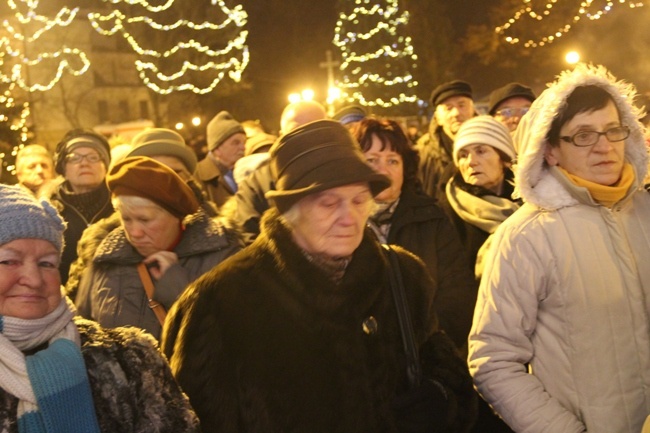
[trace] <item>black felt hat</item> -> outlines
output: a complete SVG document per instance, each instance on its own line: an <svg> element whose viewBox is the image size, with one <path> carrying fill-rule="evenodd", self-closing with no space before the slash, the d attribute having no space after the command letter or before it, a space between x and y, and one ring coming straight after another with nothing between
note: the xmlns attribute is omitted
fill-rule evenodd
<svg viewBox="0 0 650 433"><path fill-rule="evenodd" d="M432 107L435 107L449 98L453 96L465 96L469 98L473 98L473 94L471 86L467 82L459 80L452 80L454 81L447 82L440 85L434 89L431 95L430 100Z"/></svg>
<svg viewBox="0 0 650 433"><path fill-rule="evenodd" d="M366 162L357 142L346 128L338 122L331 120L318 120L299 127L280 138L271 149L271 169L276 182L276 190L267 192L266 196L283 214L301 199L311 194L346 185L367 181L373 197L390 186L390 180L385 176L375 172Z"/></svg>
<svg viewBox="0 0 650 433"><path fill-rule="evenodd" d="M522 97L528 99L532 102L537 98L531 88L519 83L513 82L514 83L509 83L502 87L492 91L489 97L488 108L488 114L494 115L498 106L504 101L513 97Z"/></svg>

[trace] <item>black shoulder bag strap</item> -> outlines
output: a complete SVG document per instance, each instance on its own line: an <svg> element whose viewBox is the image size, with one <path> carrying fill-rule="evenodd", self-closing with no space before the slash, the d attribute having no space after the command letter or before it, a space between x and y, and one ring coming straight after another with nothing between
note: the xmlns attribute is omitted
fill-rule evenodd
<svg viewBox="0 0 650 433"><path fill-rule="evenodd" d="M411 388L417 388L421 383L422 375L418 351L415 341L415 337L408 304L407 305L405 290L402 277L402 273L398 261L396 252L387 244L382 244L389 262L389 279L401 332L407 363L407 375L409 382Z"/></svg>

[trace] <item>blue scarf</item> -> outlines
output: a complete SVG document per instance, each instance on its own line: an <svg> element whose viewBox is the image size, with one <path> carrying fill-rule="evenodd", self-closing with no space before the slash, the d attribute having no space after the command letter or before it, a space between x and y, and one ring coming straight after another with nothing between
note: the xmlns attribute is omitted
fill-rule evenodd
<svg viewBox="0 0 650 433"><path fill-rule="evenodd" d="M23 433L100 433L85 364L79 347L78 333L72 319L74 313L71 307L64 298L58 308L43 318L35 320L26 320L0 315L0 383L4 389L19 398L18 413L18 432ZM36 347L44 342L48 342L48 347L32 355L24 356L21 351Z"/></svg>

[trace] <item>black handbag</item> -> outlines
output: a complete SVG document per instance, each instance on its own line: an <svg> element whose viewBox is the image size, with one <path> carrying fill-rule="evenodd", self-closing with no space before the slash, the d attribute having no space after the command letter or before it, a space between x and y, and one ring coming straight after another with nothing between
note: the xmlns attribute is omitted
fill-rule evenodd
<svg viewBox="0 0 650 433"><path fill-rule="evenodd" d="M383 244L389 263L389 280L397 312L407 364L408 390L395 398L391 404L397 428L400 433L427 433L448 432L447 417L448 399L444 386L438 382L423 376L409 309L407 302L401 271L395 251L387 244Z"/></svg>

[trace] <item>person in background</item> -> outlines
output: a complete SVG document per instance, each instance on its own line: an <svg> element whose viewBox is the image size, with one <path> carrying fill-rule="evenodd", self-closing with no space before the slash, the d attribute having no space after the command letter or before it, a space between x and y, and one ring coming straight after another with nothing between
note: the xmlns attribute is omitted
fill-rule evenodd
<svg viewBox="0 0 650 433"><path fill-rule="evenodd" d="M244 156L246 137L243 126L226 111L221 111L208 123L206 132L208 153L198 164L196 174L210 200L219 208L232 196L236 193L238 188L233 176L233 169L236 162Z"/></svg>
<svg viewBox="0 0 650 433"><path fill-rule="evenodd" d="M127 158L115 165L107 177L107 184L113 196L113 203L120 218L121 225L109 233L96 250L91 264L82 274L75 302L81 316L98 321L102 326L111 327L131 325L143 329L159 339L161 328L161 320L153 309L162 307L166 312L190 283L239 249L241 245L235 232L227 229L220 221L209 218L201 209L194 193L184 181L169 167L148 157L138 156ZM154 285L151 296L146 291L147 282L143 278L143 270L149 277Z"/></svg>
<svg viewBox="0 0 650 433"><path fill-rule="evenodd" d="M511 133L515 131L522 117L529 110L532 103L537 97L530 87L524 85L519 83L509 83L504 86L493 91L489 96L488 109L488 114L494 117L508 128Z"/></svg>
<svg viewBox="0 0 650 433"><path fill-rule="evenodd" d="M64 240L64 221L47 201L39 202L26 190L18 186L0 185L0 431L4 433L42 432L126 433L131 432L199 432L199 423L186 397L178 387L164 358L159 352L156 341L149 335L135 328L104 329L96 323L76 316L73 304L61 295L58 265Z"/></svg>
<svg viewBox="0 0 650 433"><path fill-rule="evenodd" d="M580 64L563 73L536 99L518 127L514 137L518 154L516 188L525 202L519 210L503 222L495 234L486 260L469 343L469 365L477 390L514 431L532 433L551 432L638 433L650 411L650 267L646 264L650 253L650 194L641 188L648 165L648 154L638 109L632 105L636 91L630 83L616 80L603 66Z"/></svg>
<svg viewBox="0 0 650 433"><path fill-rule="evenodd" d="M457 346L466 352L466 344L471 324L476 296L477 286L459 240L454 230L443 211L435 204L434 200L422 192L417 175L418 155L412 148L399 124L391 120L368 117L360 120L352 132L354 138L358 141L368 164L377 172L387 176L391 182L390 186L375 196L376 209L367 221L382 243L399 245L420 257L436 284L435 304L441 328L445 330Z"/></svg>
<svg viewBox="0 0 650 433"><path fill-rule="evenodd" d="M404 350L388 278L388 262L382 247L365 224L374 204L371 198L389 186L388 178L371 170L347 129L336 121L322 120L303 125L282 136L271 150L271 164L277 189L266 194L274 206L263 215L262 232L255 242L199 279L174 305L166 323L162 346L175 375L198 414L204 432L369 432L374 431L397 432L397 418L390 405L407 386L407 373ZM400 264L418 346L426 376L438 383L430 410L439 416L429 427L447 432L461 431L474 420L466 410L473 405L473 392L465 364L446 335L438 329L434 305L435 285L419 259L399 247L394 247Z"/></svg>
<svg viewBox="0 0 650 433"><path fill-rule="evenodd" d="M337 121L343 125L350 129L354 128L359 122L367 116L367 112L365 108L359 105L349 105L342 108L333 114L332 119Z"/></svg>
<svg viewBox="0 0 650 433"><path fill-rule="evenodd" d="M22 148L17 152L15 161L16 173L16 177L19 184L25 187L38 197L40 196L39 190L55 178L53 157L48 149L41 145L35 144L31 144Z"/></svg>
<svg viewBox="0 0 650 433"><path fill-rule="evenodd" d="M469 263L474 266L476 278L480 280L482 273L484 256L490 245L490 237L504 220L514 213L520 207L520 201L513 199L514 185L514 176L511 167L516 156L511 136L507 128L491 116L483 115L470 119L461 126L454 142L453 159L458 171L447 183L445 201L441 203L449 216L465 248Z"/></svg>
<svg viewBox="0 0 650 433"><path fill-rule="evenodd" d="M66 229L64 233L65 241L60 266L61 279L63 284L67 282L70 266L77 257L77 243L85 229L92 224L111 215L114 211L110 199L110 195L105 183L106 172L110 162L110 147L105 137L91 130L81 129L75 129L68 132L57 145L55 155L55 169L57 173L63 176L64 180L54 191L50 199L67 223Z"/></svg>
<svg viewBox="0 0 650 433"><path fill-rule="evenodd" d="M420 138L414 147L418 151L420 160L418 170L418 177L422 184L424 192L438 201L440 196L445 194L445 185L454 172L454 167L452 158L453 142L461 124L476 115L473 99L471 86L464 81L454 80L440 85L434 89L430 99L430 103L434 111L429 127L429 131Z"/></svg>
<svg viewBox="0 0 650 433"><path fill-rule="evenodd" d="M260 220L262 215L270 206L265 194L275 188L268 158L258 166L254 171L244 178L236 195L228 201L221 211L223 215L235 223L243 234L245 243L250 245L260 233ZM285 134L302 125L317 120L325 119L327 115L325 108L319 103L315 101L299 101L286 106L282 113L280 120L280 135Z"/></svg>

